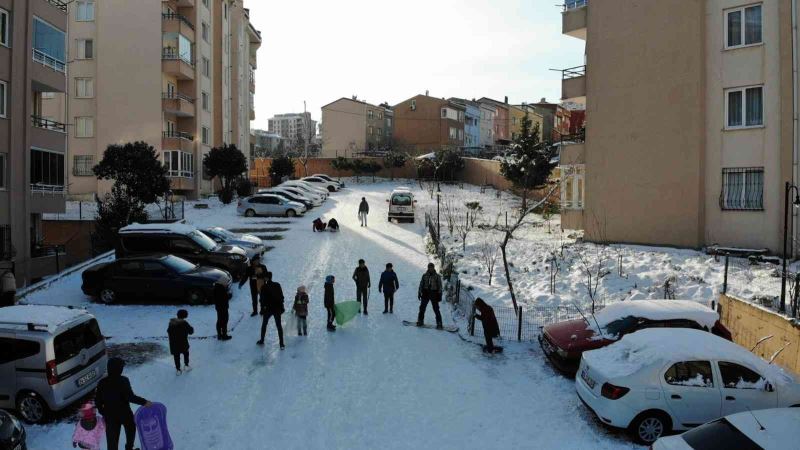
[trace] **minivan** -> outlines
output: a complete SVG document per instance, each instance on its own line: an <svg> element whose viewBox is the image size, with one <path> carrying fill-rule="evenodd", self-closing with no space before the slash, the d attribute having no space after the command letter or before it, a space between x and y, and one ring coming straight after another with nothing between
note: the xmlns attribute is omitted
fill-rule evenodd
<svg viewBox="0 0 800 450"><path fill-rule="evenodd" d="M61 410L83 398L94 390L99 380L105 376L107 363L106 344L95 317L84 310L65 307L37 305L19 305L0 309L0 408L15 409L23 420L29 423L43 423L51 412Z"/></svg>
<svg viewBox="0 0 800 450"><path fill-rule="evenodd" d="M415 205L416 201L412 193L409 188L399 187L394 190L387 201L389 203L388 214L388 222L393 219L402 220L410 220L413 224L415 217Z"/></svg>

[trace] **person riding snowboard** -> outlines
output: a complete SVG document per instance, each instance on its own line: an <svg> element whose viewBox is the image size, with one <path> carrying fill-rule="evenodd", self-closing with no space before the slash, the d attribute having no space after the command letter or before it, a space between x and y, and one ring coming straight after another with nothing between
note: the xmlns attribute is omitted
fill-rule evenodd
<svg viewBox="0 0 800 450"><path fill-rule="evenodd" d="M486 343L485 350L491 353L495 351L495 347L493 344L493 338L500 337L499 325L496 318L493 308L485 302L480 297L475 300L474 304L476 309L475 319L482 321L482 326Z"/></svg>
<svg viewBox="0 0 800 450"><path fill-rule="evenodd" d="M256 343L263 346L265 338L268 324L270 317L274 317L279 339L280 350L285 349L283 334L283 330L281 320L281 316L284 312L284 297L280 283L272 281L272 272L266 272L266 283L262 286L260 294L261 314L263 316L261 329L260 340Z"/></svg>
<svg viewBox="0 0 800 450"><path fill-rule="evenodd" d="M357 302L361 303L363 307L363 314L368 316L368 292L371 286L369 271L363 259L359 259L357 268L354 270L352 278L356 285ZM362 312L361 307L360 307L358 312Z"/></svg>
<svg viewBox="0 0 800 450"><path fill-rule="evenodd" d="M249 279L252 307L251 317L258 315L258 302L259 294L264 284L264 279L267 272L267 267L260 263L260 257L255 256L251 259L251 263L239 283L239 290Z"/></svg>
<svg viewBox="0 0 800 450"><path fill-rule="evenodd" d="M327 314L327 327L328 331L335 331L336 327L333 323L335 316L335 307L334 286L335 278L332 274L325 277L324 290L324 304Z"/></svg>
<svg viewBox="0 0 800 450"><path fill-rule="evenodd" d="M383 312L384 314L389 313L393 314L393 310L394 294L397 289L399 289L399 283L397 275L393 270L393 266L390 262L386 264L386 270L381 275L379 283L378 290L384 294L384 301L385 307Z"/></svg>
<svg viewBox="0 0 800 450"><path fill-rule="evenodd" d="M367 226L367 217L369 213L369 206L364 196L359 205L358 215L361 223L362 228Z"/></svg>
<svg viewBox="0 0 800 450"><path fill-rule="evenodd" d="M113 357L108 359L107 368L107 376L98 383L95 398L95 402L106 423L106 430L107 450L117 450L120 436L121 427L124 427L126 439L125 450L133 450L136 434L136 427L133 413L130 407L130 403L141 405L148 407L152 405L149 401L134 394L129 379L122 374L126 363L120 358Z"/></svg>
<svg viewBox="0 0 800 450"><path fill-rule="evenodd" d="M441 313L439 307L439 303L442 297L442 281L440 276L436 271L433 263L429 263L427 271L423 275L420 282L418 292L418 298L420 301L420 305L418 317L417 326L424 326L424 318L428 303L430 302L436 318L436 329L443 329Z"/></svg>

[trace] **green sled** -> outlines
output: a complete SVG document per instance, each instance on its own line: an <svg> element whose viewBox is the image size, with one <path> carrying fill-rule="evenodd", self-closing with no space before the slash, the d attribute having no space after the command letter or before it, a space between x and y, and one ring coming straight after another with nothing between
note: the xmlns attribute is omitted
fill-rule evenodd
<svg viewBox="0 0 800 450"><path fill-rule="evenodd" d="M334 309L335 307L335 318L337 325L343 325L350 321L357 315L358 315L361 304L356 301L343 301L345 302L336 303Z"/></svg>

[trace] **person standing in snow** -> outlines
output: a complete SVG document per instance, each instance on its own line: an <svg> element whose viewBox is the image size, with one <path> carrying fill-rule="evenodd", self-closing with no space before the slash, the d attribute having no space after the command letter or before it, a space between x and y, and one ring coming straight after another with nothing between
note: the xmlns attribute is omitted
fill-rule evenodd
<svg viewBox="0 0 800 450"><path fill-rule="evenodd" d="M89 401L82 406L79 412L80 419L76 425L72 440L73 447L88 450L100 450L101 446L100 444L105 432L105 424L102 418L97 417L95 406L93 402Z"/></svg>
<svg viewBox="0 0 800 450"><path fill-rule="evenodd" d="M420 301L420 307L418 317L417 326L424 326L424 318L428 303L430 302L436 318L436 329L442 329L442 318L440 312L439 306L442 296L442 281L440 276L436 271L433 263L428 263L428 269L422 277L419 285L418 294L418 298Z"/></svg>
<svg viewBox="0 0 800 450"><path fill-rule="evenodd" d="M136 434L136 427L133 413L130 407L130 403L151 407L151 402L134 394L128 377L122 376L125 364L121 358L111 357L107 362L107 376L98 383L95 399L96 404L106 423L107 450L117 450L120 436L121 427L124 427L126 439L125 450L133 450Z"/></svg>
<svg viewBox="0 0 800 450"><path fill-rule="evenodd" d="M309 298L307 294L305 285L298 287L294 302L293 309L297 317L297 326L298 336L307 336L307 321Z"/></svg>
<svg viewBox="0 0 800 450"><path fill-rule="evenodd" d="M325 280L324 289L324 304L327 314L327 327L328 331L334 331L337 329L333 323L335 316L335 304L334 289L335 277L332 275L328 275Z"/></svg>
<svg viewBox="0 0 800 450"><path fill-rule="evenodd" d="M270 317L274 317L276 326L278 332L280 349L285 349L281 316L285 312L284 303L284 297L280 283L272 281L272 272L266 272L266 282L262 287L260 292L261 314L263 316L261 330L261 339L256 343L259 345L264 345L267 327Z"/></svg>
<svg viewBox="0 0 800 450"><path fill-rule="evenodd" d="M243 285L249 281L252 305L252 310L251 317L258 315L258 300L260 291L264 284L265 276L267 272L267 267L260 263L260 257L254 256L239 284L239 289L241 289Z"/></svg>
<svg viewBox="0 0 800 450"><path fill-rule="evenodd" d="M361 223L362 228L367 226L367 217L369 213L369 206L364 196L359 205L358 215Z"/></svg>
<svg viewBox="0 0 800 450"><path fill-rule="evenodd" d="M487 352L494 352L495 348L493 344L493 338L500 336L499 324L498 323L493 308L485 302L480 297L475 300L474 305L476 310L475 319L480 320L484 331L484 335L486 342L485 348Z"/></svg>
<svg viewBox="0 0 800 450"><path fill-rule="evenodd" d="M217 316L216 326L217 340L228 340L232 338L228 333L229 307L229 302L232 296L226 287L219 283L215 283L213 293L213 298Z"/></svg>
<svg viewBox="0 0 800 450"><path fill-rule="evenodd" d="M386 270L381 275L379 283L378 290L384 294L384 299L385 307L383 312L384 314L389 313L393 314L393 310L394 294L397 289L399 289L399 281L397 275L393 270L393 266L390 262L386 264Z"/></svg>
<svg viewBox="0 0 800 450"><path fill-rule="evenodd" d="M371 284L369 271L363 259L359 259L357 268L354 270L352 278L356 285L356 293L357 300L363 307L363 314L368 316L368 295ZM362 308L360 307L358 312L362 313Z"/></svg>
<svg viewBox="0 0 800 450"><path fill-rule="evenodd" d="M186 371L192 370L189 364L189 347L188 336L194 333L194 328L187 322L188 315L188 311L184 309L180 309L177 313L177 317L170 319L167 331L169 342L170 352L173 356L177 375L182 374L180 360L182 354Z"/></svg>

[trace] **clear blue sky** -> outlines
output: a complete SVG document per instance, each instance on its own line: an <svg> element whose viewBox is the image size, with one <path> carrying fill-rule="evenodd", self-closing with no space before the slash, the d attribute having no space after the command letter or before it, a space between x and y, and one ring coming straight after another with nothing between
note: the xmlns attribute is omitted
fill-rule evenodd
<svg viewBox="0 0 800 450"><path fill-rule="evenodd" d="M584 42L561 34L561 9L554 0L408 0L392 2L359 0L244 0L251 13L251 20L262 33L263 40L258 59L255 127L267 129L267 119L277 113L302 112L304 99L315 120L320 118L322 106L336 99L353 95L375 104L385 101L395 104L426 90L433 96L475 98L486 96L501 100L507 95L512 103L537 101L544 96L552 102L560 97L560 75L548 69L572 67L583 63Z"/></svg>

